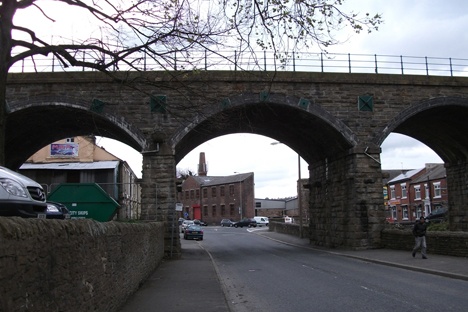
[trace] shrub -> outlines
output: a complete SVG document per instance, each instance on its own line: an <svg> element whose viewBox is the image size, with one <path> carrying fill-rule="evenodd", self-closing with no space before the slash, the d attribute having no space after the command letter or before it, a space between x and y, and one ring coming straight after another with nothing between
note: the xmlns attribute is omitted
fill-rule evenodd
<svg viewBox="0 0 468 312"><path fill-rule="evenodd" d="M430 223L427 229L427 231L449 231L448 226L448 222L441 222L439 223Z"/></svg>

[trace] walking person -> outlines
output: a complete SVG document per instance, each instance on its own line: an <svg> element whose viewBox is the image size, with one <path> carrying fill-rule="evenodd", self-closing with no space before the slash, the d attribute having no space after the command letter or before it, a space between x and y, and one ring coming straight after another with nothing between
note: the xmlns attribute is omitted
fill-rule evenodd
<svg viewBox="0 0 468 312"><path fill-rule="evenodd" d="M412 251L412 256L415 257L416 253L420 247L421 249L422 259L427 259L426 250L427 247L426 242L426 235L427 225L425 221L424 217L421 216L419 220L415 224L413 228L413 234L415 237L415 245Z"/></svg>

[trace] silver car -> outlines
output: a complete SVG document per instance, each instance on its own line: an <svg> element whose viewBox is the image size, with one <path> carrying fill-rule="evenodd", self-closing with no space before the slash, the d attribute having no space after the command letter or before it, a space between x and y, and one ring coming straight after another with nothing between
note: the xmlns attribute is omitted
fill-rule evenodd
<svg viewBox="0 0 468 312"><path fill-rule="evenodd" d="M181 225L181 233L184 233L185 229L189 226L194 224L194 221L190 220L184 220Z"/></svg>

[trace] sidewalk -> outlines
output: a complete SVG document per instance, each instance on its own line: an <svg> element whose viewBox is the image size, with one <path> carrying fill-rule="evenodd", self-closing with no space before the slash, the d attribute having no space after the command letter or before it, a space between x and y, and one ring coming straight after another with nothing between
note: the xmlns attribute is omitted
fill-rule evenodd
<svg viewBox="0 0 468 312"><path fill-rule="evenodd" d="M181 239L182 251L182 259L164 261L153 274L122 308L119 312L141 312L164 311L179 312L177 311L229 312L229 308L215 268L209 254L198 244L188 244ZM312 249L380 264L449 277L468 281L468 259L456 257L428 254L428 259L424 261L419 253L414 259L409 251L378 249L357 251L335 250L314 247L309 244L309 240L289 235L266 231L254 231L255 234L284 243Z"/></svg>
<svg viewBox="0 0 468 312"><path fill-rule="evenodd" d="M179 312L196 312L200 311L207 312L228 312L229 310L218 276L213 263L208 253L197 244L188 244L181 238L182 251L182 255L180 259L174 260L167 260L163 262L142 286L127 302L119 312L152 312L156 311Z"/></svg>

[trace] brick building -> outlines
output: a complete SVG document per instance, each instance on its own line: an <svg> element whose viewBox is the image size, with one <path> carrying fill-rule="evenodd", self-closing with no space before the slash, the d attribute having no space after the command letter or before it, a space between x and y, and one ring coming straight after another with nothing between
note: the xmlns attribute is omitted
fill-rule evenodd
<svg viewBox="0 0 468 312"><path fill-rule="evenodd" d="M426 164L425 168L410 170L404 170L399 175L388 181L386 186L388 199L386 208L387 210L387 220L390 222L413 222L422 216L426 217L434 210L441 207L448 208L448 195L446 174L444 164Z"/></svg>
<svg viewBox="0 0 468 312"><path fill-rule="evenodd" d="M193 219L200 219L210 224L219 224L222 219L231 219L235 221L248 217L251 218L255 216L254 201L254 172L236 174L231 176L208 176L204 153L200 153L200 162L198 168L198 176L189 176L181 183L181 190L178 194L180 203L182 203L183 209L179 217Z"/></svg>

